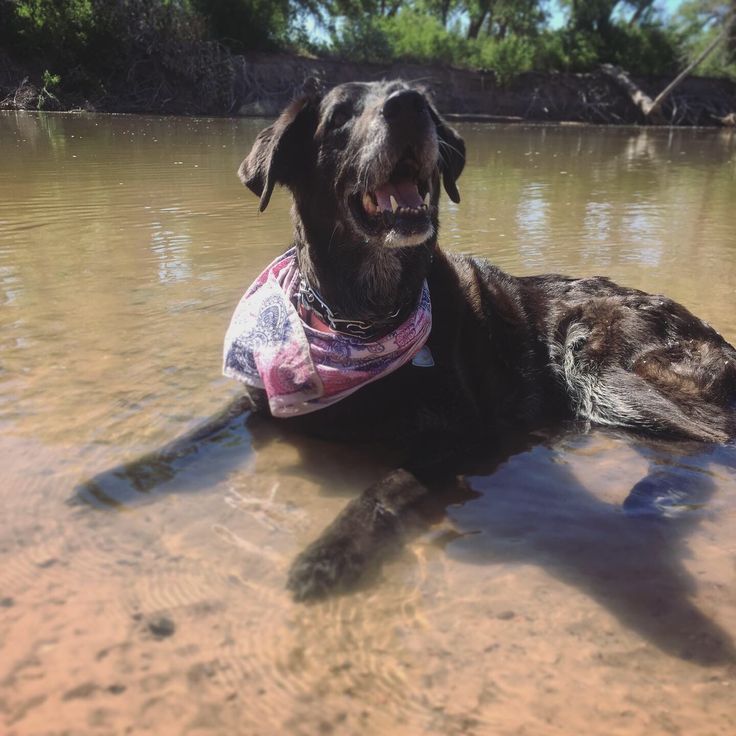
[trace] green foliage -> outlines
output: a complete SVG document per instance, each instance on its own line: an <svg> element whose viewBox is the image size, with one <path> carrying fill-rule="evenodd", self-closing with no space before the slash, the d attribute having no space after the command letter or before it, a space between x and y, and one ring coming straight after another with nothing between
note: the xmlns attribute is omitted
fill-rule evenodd
<svg viewBox="0 0 736 736"><path fill-rule="evenodd" d="M436 63L458 65L468 53L467 43L459 35L448 32L437 18L411 10L405 10L392 17L383 19L382 25L390 46L393 58L404 59L424 63Z"/></svg>
<svg viewBox="0 0 736 736"><path fill-rule="evenodd" d="M631 73L643 75L661 75L675 73L678 67L679 47L676 35L660 26L633 26L616 22L608 28L605 38L591 31L568 28L542 34L536 47L534 65L535 69L580 72L591 71L603 63L611 63L621 66Z"/></svg>
<svg viewBox="0 0 736 736"><path fill-rule="evenodd" d="M467 0L459 4L466 9L469 19L467 34L469 38L475 38L486 35L499 39L503 39L509 35L533 37L539 32L546 18L546 13L540 0Z"/></svg>
<svg viewBox="0 0 736 736"><path fill-rule="evenodd" d="M736 61L725 43L721 43L714 51L696 70L698 74L702 76L725 77L736 80ZM717 34L721 32L722 27L710 29L695 39L690 39L685 47L684 56L684 61L688 62L695 58L713 41Z"/></svg>
<svg viewBox="0 0 736 736"><path fill-rule="evenodd" d="M630 26L626 25L617 25L613 27L610 39L604 52L613 62L637 74L669 75L677 72L679 64L679 48L676 36L662 27L655 25Z"/></svg>
<svg viewBox="0 0 736 736"><path fill-rule="evenodd" d="M520 28L526 28L528 33L510 32L510 25L505 25L501 33L497 15L491 25L489 14L485 31L472 38L466 38L465 29L457 24L449 29L443 26L439 18L411 9L404 9L394 15L362 16L353 21L342 19L332 37L329 49L332 54L356 61L381 62L391 59L448 64L456 66L493 70L501 84L507 83L520 73L531 70L584 72L592 70L604 62L619 64L634 74L665 74L676 71L679 51L676 35L655 24L632 26L623 22L611 22L604 36L592 30L570 27L554 31L533 32L519 20ZM526 20L534 16L527 7Z"/></svg>
<svg viewBox="0 0 736 736"><path fill-rule="evenodd" d="M569 10L569 21L564 29L546 29L546 0L268 0L0 0L0 45L15 56L61 72L65 87L70 84L84 91L102 94L112 81L137 80L144 72L160 81L147 80L152 94L175 94L174 79L187 80L216 94L217 74L226 74L222 45L232 51L296 49L315 54L328 54L356 61L381 62L401 60L493 70L503 84L527 70L589 72L605 62L618 64L635 74L671 74L706 47L722 27L729 12L736 12L736 0L686 0L676 18L666 26L658 18L655 0L559 0ZM736 25L732 39L717 50L699 70L701 74L736 75ZM62 82L51 75L42 81L45 92L58 88ZM327 32L318 40L309 34L316 18Z"/></svg>
<svg viewBox="0 0 736 736"><path fill-rule="evenodd" d="M192 7L206 22L210 36L219 40L238 53L249 49L258 50L273 50L286 42L289 23L292 13L292 4L287 0L191 0Z"/></svg>
<svg viewBox="0 0 736 736"><path fill-rule="evenodd" d="M5 44L29 56L40 55L57 64L62 64L75 60L86 42L89 30L93 22L91 0L19 0L10 4L5 0L0 0L7 5L3 13L8 15L4 28Z"/></svg>
<svg viewBox="0 0 736 736"><path fill-rule="evenodd" d="M380 18L372 16L367 16L350 23L341 23L334 32L330 46L336 55L347 58L357 62L377 62L387 59L392 58L393 54L388 36Z"/></svg>
<svg viewBox="0 0 736 736"><path fill-rule="evenodd" d="M61 79L59 75L50 73L47 69L43 73L42 78L43 88L48 91L49 91L59 86Z"/></svg>
<svg viewBox="0 0 736 736"><path fill-rule="evenodd" d="M537 37L534 62L534 68L538 70L551 71L566 71L579 72L593 69L599 62L599 51L594 38L588 33L566 29L551 31L545 31Z"/></svg>
<svg viewBox="0 0 736 736"><path fill-rule="evenodd" d="M27 57L42 57L59 65L76 61L82 56L90 56L99 51L103 64L112 51L137 47L144 41L154 47L162 47L176 41L174 34L184 41L217 39L239 51L250 49L276 49L287 41L290 21L296 11L305 4L288 0L0 0L0 40Z"/></svg>
<svg viewBox="0 0 736 736"><path fill-rule="evenodd" d="M674 21L675 31L680 35L683 61L687 63L695 59L723 30L725 24L732 13L736 13L736 0L688 0L682 4ZM729 77L736 80L736 21L731 27L730 38L720 44L697 69L697 73L704 76Z"/></svg>
<svg viewBox="0 0 736 736"><path fill-rule="evenodd" d="M48 70L44 70L42 77L42 87L36 99L36 108L40 110L44 109L49 102L58 107L59 102L52 90L58 86L61 80L60 76L49 72Z"/></svg>
<svg viewBox="0 0 736 736"><path fill-rule="evenodd" d="M499 39L495 39L490 37L480 38L475 45L473 57L473 65L485 69L493 69L500 84L506 84L520 73L534 69L537 49L537 41L528 37L512 35Z"/></svg>

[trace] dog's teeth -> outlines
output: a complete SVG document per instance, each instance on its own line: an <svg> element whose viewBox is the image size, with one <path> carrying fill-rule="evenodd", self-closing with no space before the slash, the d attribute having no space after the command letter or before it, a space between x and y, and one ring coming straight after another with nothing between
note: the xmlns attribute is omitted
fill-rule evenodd
<svg viewBox="0 0 736 736"><path fill-rule="evenodd" d="M390 199L392 211L395 212L399 209L399 206L397 201L393 195L390 195Z"/></svg>
<svg viewBox="0 0 736 736"><path fill-rule="evenodd" d="M363 193L362 201L363 207L365 211L369 214L376 214L377 208L372 199L369 193Z"/></svg>
<svg viewBox="0 0 736 736"><path fill-rule="evenodd" d="M425 207L428 206L429 202L429 191L427 191L423 198L424 200L424 205Z"/></svg>

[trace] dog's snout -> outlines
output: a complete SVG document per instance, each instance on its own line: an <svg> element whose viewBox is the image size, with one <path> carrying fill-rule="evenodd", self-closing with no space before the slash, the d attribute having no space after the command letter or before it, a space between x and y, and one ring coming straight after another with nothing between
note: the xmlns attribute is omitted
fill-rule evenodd
<svg viewBox="0 0 736 736"><path fill-rule="evenodd" d="M408 121L414 120L423 112L426 107L426 102L424 96L416 90L400 90L390 95L385 101L382 108L382 114L388 120L394 121L402 119Z"/></svg>

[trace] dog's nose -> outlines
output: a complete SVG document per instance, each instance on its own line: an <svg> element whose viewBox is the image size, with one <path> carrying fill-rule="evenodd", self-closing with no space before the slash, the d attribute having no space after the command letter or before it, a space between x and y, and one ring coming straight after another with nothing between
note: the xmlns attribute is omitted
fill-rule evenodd
<svg viewBox="0 0 736 736"><path fill-rule="evenodd" d="M382 112L383 116L388 120L405 119L415 119L425 109L426 105L424 96L416 90L401 90L391 94L385 101L383 105Z"/></svg>

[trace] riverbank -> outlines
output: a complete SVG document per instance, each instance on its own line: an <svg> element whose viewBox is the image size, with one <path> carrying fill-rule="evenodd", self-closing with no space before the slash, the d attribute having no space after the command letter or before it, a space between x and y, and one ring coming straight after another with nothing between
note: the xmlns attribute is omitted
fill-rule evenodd
<svg viewBox="0 0 736 736"><path fill-rule="evenodd" d="M88 110L92 111L203 115L275 116L297 92L306 78L317 77L328 87L345 81L401 78L426 84L432 89L440 111L462 119L613 124L645 124L643 115L626 94L609 76L599 71L587 74L526 72L501 85L493 72L404 63L384 64L355 63L334 59L316 59L283 54L257 54L242 56L224 54L216 59L217 68L196 78L184 79L159 68L149 78L109 80L103 88L91 92L73 79L49 80L41 64L36 68L22 67L0 54L0 109ZM736 115L736 83L726 79L690 77L681 84L663 106L664 118L669 124L707 126L725 125ZM633 77L633 82L653 98L672 80L668 77Z"/></svg>

